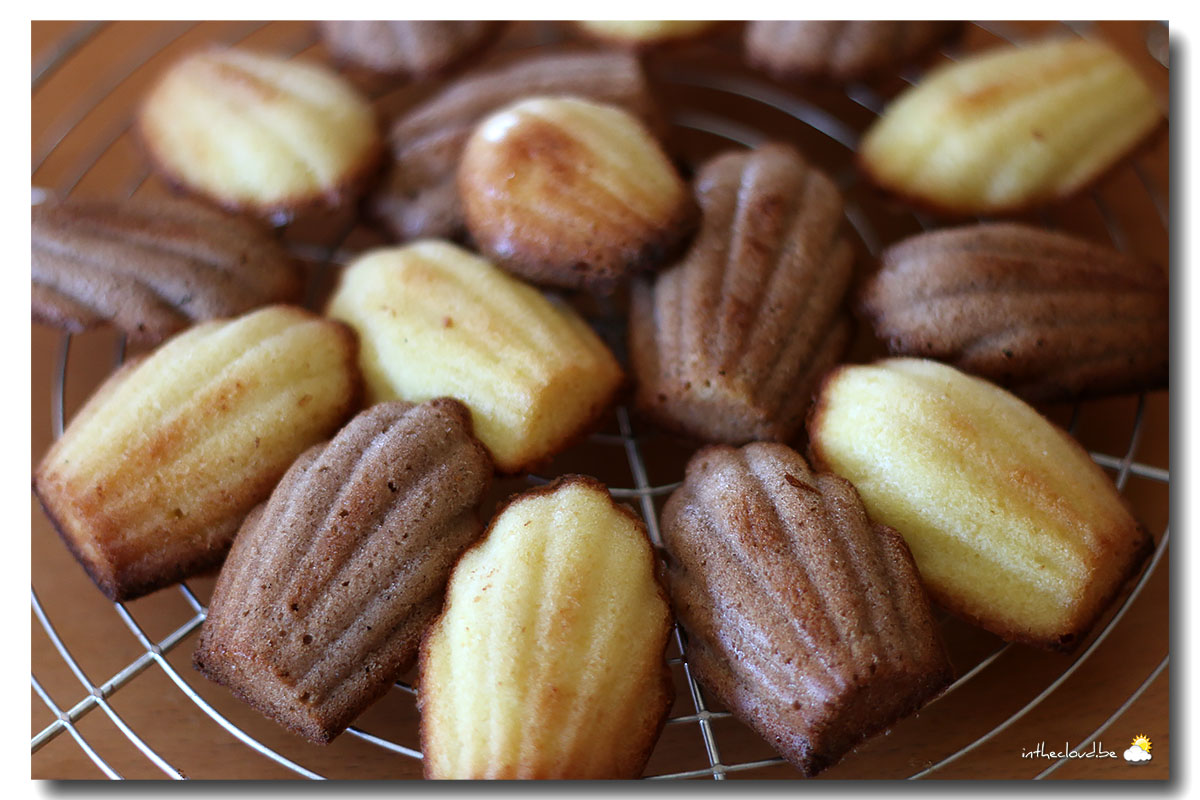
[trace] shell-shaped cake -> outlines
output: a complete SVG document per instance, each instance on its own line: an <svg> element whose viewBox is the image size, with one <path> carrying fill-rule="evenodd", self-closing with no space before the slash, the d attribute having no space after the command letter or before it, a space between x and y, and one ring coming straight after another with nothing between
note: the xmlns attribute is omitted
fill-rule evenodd
<svg viewBox="0 0 1200 800"><path fill-rule="evenodd" d="M1079 238L1015 223L993 223L926 232L889 247L881 256L882 268L864 285L859 298L860 311L892 354L933 358L998 383L1029 400L1054 400L1163 388L1169 380L1169 282L1164 270Z"/></svg>
<svg viewBox="0 0 1200 800"><path fill-rule="evenodd" d="M441 398L418 405L395 402L375 405L357 416L330 441L307 450L292 466L267 501L246 519L221 570L193 659L197 668L261 712L312 741L329 742L415 662L421 638L440 610L445 584L458 557L484 530L476 512L491 482L492 466L485 447L473 437L468 410L455 400Z"/></svg>
<svg viewBox="0 0 1200 800"><path fill-rule="evenodd" d="M736 444L763 439L787 440L801 427L819 378L838 361L848 342L852 325L843 301L852 277L854 253L842 231L843 199L833 182L788 146L775 144L719 155L702 167L694 184L702 218L700 230L683 260L653 277L634 283L629 326L630 358L636 381L636 404L639 411L664 426L700 439Z"/></svg>
<svg viewBox="0 0 1200 800"><path fill-rule="evenodd" d="M156 167L169 179L228 208L264 214L287 212L312 204L339 206L357 194L382 153L382 141L372 106L348 81L321 64L229 48L212 48L195 53L172 65L151 89L140 110L138 122L141 137Z"/></svg>
<svg viewBox="0 0 1200 800"><path fill-rule="evenodd" d="M494 518L484 539L463 556L450 579L444 610L422 644L419 699L425 777L439 779L564 779L635 778L641 773L668 713L674 692L664 654L672 621L666 596L656 575L656 559L642 523L632 512L614 502L601 482L581 476L569 476L516 497Z"/></svg>
<svg viewBox="0 0 1200 800"><path fill-rule="evenodd" d="M129 363L113 374L81 409L35 470L33 487L59 534L99 587L112 600L129 600L220 564L245 516L268 495L296 457L329 435L352 413L361 387L353 335L346 327L294 307L270 306L235 319L205 322L174 337L144 358Z"/></svg>
<svg viewBox="0 0 1200 800"><path fill-rule="evenodd" d="M646 126L622 108L570 97L534 97L519 101L483 119L466 144L458 171L458 187L469 234L480 250L508 270L537 283L569 288L611 289L633 273L657 267L681 248L695 226L695 210L688 188Z"/></svg>
<svg viewBox="0 0 1200 800"><path fill-rule="evenodd" d="M956 22L915 20L870 21L799 20L777 21L758 20L746 23L745 48L748 62L782 80L821 79L841 84L870 77L887 69L898 69L956 32L962 24Z"/></svg>
<svg viewBox="0 0 1200 800"><path fill-rule="evenodd" d="M471 409L476 435L486 444L501 472L518 473L552 456L576 438L606 410L624 378L619 365L607 347L575 311L510 276L482 258L447 242L429 241L367 253L346 269L327 310L330 316L344 321L357 331L360 342L360 358L370 401L397 399L418 402L441 396L456 397Z"/></svg>
<svg viewBox="0 0 1200 800"><path fill-rule="evenodd" d="M332 55L341 61L357 65L379 73L408 75L417 78L430 76L449 69L479 50L495 38L504 23L494 21L440 20L391 21L338 20L319 22L318 26L322 39Z"/></svg>
<svg viewBox="0 0 1200 800"><path fill-rule="evenodd" d="M690 20L653 21L649 20L585 20L573 22L574 26L588 36L611 45L633 48L645 48L688 41L705 35L716 25L716 21Z"/></svg>
<svg viewBox="0 0 1200 800"><path fill-rule="evenodd" d="M833 764L859 742L919 708L949 683L952 673L913 560L901 537L894 530L869 520L854 487L837 475L813 472L799 454L780 443L753 443L739 450L722 445L703 448L689 462L685 481L664 506L661 529L669 555L667 579L673 607L688 635L688 663L703 685L808 777Z"/></svg>
<svg viewBox="0 0 1200 800"><path fill-rule="evenodd" d="M1025 46L1003 46L939 68L897 98L865 134L859 150L860 166L879 186L920 205L950 214L988 214L1011 212L1057 200L1078 191L1109 168L1158 125L1163 115L1158 101L1142 77L1119 53L1102 43L1081 39L1052 40Z"/></svg>
<svg viewBox="0 0 1200 800"><path fill-rule="evenodd" d="M385 183L371 198L372 211L401 240L428 237L462 240L467 236L455 180L462 149L478 122L500 108L527 96L570 95L620 107L647 121L655 119L655 109L643 71L635 57L619 51L533 54L510 64L465 76L400 117L392 126L389 137L394 164Z"/></svg>
<svg viewBox="0 0 1200 800"><path fill-rule="evenodd" d="M895 528L906 540L933 601L1006 639L1059 650L1073 649L1152 550L1153 541L1130 514L1111 481L1076 441L1019 399L997 386L935 361L890 358L874 364L838 367L826 380L811 419L809 433L814 462L852 481L872 519Z"/></svg>
<svg viewBox="0 0 1200 800"><path fill-rule="evenodd" d="M223 213L194 201L170 197L151 200L48 202L32 207L32 319L77 333L110 322L137 343L156 343L197 321L235 316L258 306L299 301L303 287L298 266L276 241L248 220Z"/></svg>

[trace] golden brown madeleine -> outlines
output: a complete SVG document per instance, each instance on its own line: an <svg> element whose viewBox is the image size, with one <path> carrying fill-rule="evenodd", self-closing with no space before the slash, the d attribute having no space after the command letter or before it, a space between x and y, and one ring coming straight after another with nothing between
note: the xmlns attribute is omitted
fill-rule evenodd
<svg viewBox="0 0 1200 800"><path fill-rule="evenodd" d="M465 553L451 576L443 612L422 643L419 702L425 777L439 779L562 779L633 778L640 775L664 723L674 695L664 655L671 622L667 599L656 573L656 559L640 518L614 502L604 484L584 476L566 476L545 487L516 496L492 521L484 539Z"/></svg>
<svg viewBox="0 0 1200 800"><path fill-rule="evenodd" d="M588 20L572 22L575 27L589 37L616 46L638 49L689 41L705 35L716 25L717 21L692 20L654 21L650 20Z"/></svg>
<svg viewBox="0 0 1200 800"><path fill-rule="evenodd" d="M386 183L371 197L372 210L399 240L428 237L464 240L466 231L455 183L455 172L465 143L479 121L496 110L524 97L543 95L571 95L621 107L649 122L656 117L654 104L643 72L636 58L626 53L587 52L531 55L504 66L470 74L452 84L393 123L389 137L394 163Z"/></svg>
<svg viewBox="0 0 1200 800"><path fill-rule="evenodd" d="M863 137L859 152L861 167L879 186L924 206L952 214L990 214L1015 211L1067 197L1098 177L1158 125L1163 115L1158 101L1140 75L1118 52L1096 41L1070 39L996 48L937 69L897 98Z"/></svg>
<svg viewBox="0 0 1200 800"><path fill-rule="evenodd" d="M753 443L741 449L715 445L702 449L689 461L685 481L664 506L661 529L669 555L667 581L674 610L688 634L688 662L702 684L808 777L833 764L858 743L911 713L943 689L953 676L911 554L895 530L870 521L853 486L836 475L813 472L798 453L779 443Z"/></svg>
<svg viewBox="0 0 1200 800"><path fill-rule="evenodd" d="M664 426L701 439L736 444L758 439L788 440L800 428L820 376L834 365L845 350L851 326L843 301L852 276L853 253L842 231L843 199L834 184L787 145L771 144L754 150L725 153L704 164L694 184L702 215L701 229L682 261L652 278L635 282L629 324L630 359L636 379L637 409Z"/></svg>
<svg viewBox="0 0 1200 800"><path fill-rule="evenodd" d="M923 20L883 21L852 20L848 21L816 20L758 21L747 22L745 33L746 55L748 62L782 80L818 79L841 83L864 79L888 69L897 70L960 29L961 23Z"/></svg>
<svg viewBox="0 0 1200 800"><path fill-rule="evenodd" d="M1067 651L1079 643L1128 578L1136 572L1154 547L1151 539L1130 514L1110 480L1076 441L1014 396L990 383L931 360L889 359L871 365L838 367L826 380L808 426L814 463L847 478L857 489L871 518L896 529L906 540L933 601L1006 639Z"/></svg>
<svg viewBox="0 0 1200 800"><path fill-rule="evenodd" d="M446 242L426 241L399 248L375 250L364 255L345 270L327 312L356 329L361 343L360 357L370 402L398 398L416 403L439 396L453 396L471 408L476 434L489 448L500 472L521 472L555 454L581 435L608 407L623 379L620 367L606 346L577 313L507 274L480 257Z"/></svg>
<svg viewBox="0 0 1200 800"><path fill-rule="evenodd" d="M864 285L859 298L860 309L892 354L933 358L996 382L1029 400L1052 400L1163 388L1168 384L1169 292L1167 275L1160 269L1075 237L1014 223L994 223L929 232L905 240L883 251L881 270Z"/></svg>
<svg viewBox="0 0 1200 800"><path fill-rule="evenodd" d="M110 600L129 600L220 564L245 514L265 499L298 454L331 434L354 409L360 385L353 334L343 326L297 308L274 305L232 320L209 321L179 334L142 359L126 364L106 381L71 422L62 437L51 447L34 473L34 489L62 538Z"/></svg>
<svg viewBox="0 0 1200 800"><path fill-rule="evenodd" d="M633 116L620 108L568 97L535 97L516 102L483 120L467 142L458 171L458 188L470 236L483 252L507 270L537 283L561 287L608 290L636 272L657 267L684 245L695 224L695 209L686 185L647 128Z"/></svg>
<svg viewBox="0 0 1200 800"><path fill-rule="evenodd" d="M451 68L493 41L503 26L502 22L455 20L385 21L339 20L318 22L318 29L330 53L339 60L381 73L406 75L416 78L428 77Z"/></svg>
<svg viewBox="0 0 1200 800"><path fill-rule="evenodd" d="M76 332L111 322L136 342L156 343L197 321L238 315L260 305L299 301L303 287L298 265L274 239L248 220L223 213L194 201L169 197L150 200L48 202L32 207L32 319Z"/></svg>
<svg viewBox="0 0 1200 800"><path fill-rule="evenodd" d="M360 413L329 442L311 448L295 462L264 505L257 507L244 523L223 566L193 658L196 667L261 712L312 741L328 742L380 696L415 662L420 639L441 608L444 589L454 562L484 530L476 512L491 482L492 464L484 446L472 435L469 413L459 402L442 397L422 404L382 403Z"/></svg>
<svg viewBox="0 0 1200 800"><path fill-rule="evenodd" d="M263 214L290 211L313 203L338 206L354 198L377 163L383 147L375 114L367 99L343 78L323 65L230 48L213 48L190 55L169 68L143 101L138 120L141 136L156 167L171 180L226 207Z"/></svg>

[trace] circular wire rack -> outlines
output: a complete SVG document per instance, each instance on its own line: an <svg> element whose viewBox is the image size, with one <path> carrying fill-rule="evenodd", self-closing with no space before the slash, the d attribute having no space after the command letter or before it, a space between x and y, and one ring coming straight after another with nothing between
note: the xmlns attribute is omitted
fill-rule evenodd
<svg viewBox="0 0 1200 800"><path fill-rule="evenodd" d="M414 678L408 675L330 746L317 747L284 732L190 669L191 646L203 620L214 579L203 576L133 602L110 604L87 581L35 506L33 525L32 759L34 777L163 777L280 778L419 777L420 759ZM1145 692L1164 679L1168 663L1167 569L1169 537L1168 396L1165 392L1041 409L1082 441L1156 539L1155 554L1079 650L1064 657L1009 644L934 609L958 677L939 698L883 735L868 739L822 778L1030 777L1085 777L1069 755L1024 757L1042 741L1061 751L1094 749L1109 730L1122 741L1142 732L1167 737L1166 712L1126 719ZM32 72L34 123L32 170L34 195L128 196L164 190L139 154L130 129L137 99L151 78L180 53L212 41L325 58L312 26L301 23L90 23L70 23L35 54ZM934 219L888 205L861 182L852 162L859 135L898 90L920 78L915 66L888 81L834 88L779 84L742 67L732 35L696 49L649 55L645 65L672 124L671 143L685 171L718 150L776 139L791 141L835 178L847 196L846 217L861 243L864 263L901 236L938 226ZM799 774L711 697L690 675L685 634L677 628L668 652L677 698L644 775L657 779L793 778ZM639 511L656 546L660 506L676 487L693 446L646 426L618 406L598 431L537 475L499 482L495 499L566 472L593 473ZM1085 195L1029 219L1045 227L1070 230L1164 264L1169 260L1166 136L1139 151ZM128 355L123 337L105 330L73 336L34 327L34 453L36 459L103 377ZM310 301L315 307L337 264L387 240L348 217L282 231L292 251L312 265ZM981 47L1049 32L1082 36L1107 35L1089 23L1026 25L978 22L932 58L952 60ZM1167 29L1160 23L1123 23L1124 45L1167 81ZM524 23L513 26L500 51L554 45L565 36L560 24ZM431 90L425 86L368 87L382 111L401 109ZM620 315L590 310L599 330L620 351ZM852 355L870 358L872 344L862 332ZM1119 728L1125 721L1148 731Z"/></svg>

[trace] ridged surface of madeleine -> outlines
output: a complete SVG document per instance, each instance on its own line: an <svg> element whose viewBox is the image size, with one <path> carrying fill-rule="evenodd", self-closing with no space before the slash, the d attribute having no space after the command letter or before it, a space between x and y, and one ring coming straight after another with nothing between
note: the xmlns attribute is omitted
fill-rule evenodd
<svg viewBox="0 0 1200 800"><path fill-rule="evenodd" d="M535 97L516 102L483 120L467 142L458 171L458 188L470 236L479 248L507 270L538 283L562 287L609 289L635 272L659 266L684 244L694 225L694 206L686 186L648 129L628 112L616 107L568 97Z"/></svg>
<svg viewBox="0 0 1200 800"><path fill-rule="evenodd" d="M491 21L449 20L393 20L389 21L337 20L318 23L321 36L329 50L336 58L380 73L399 73L416 77L425 77L447 69L477 50L495 35L502 23Z"/></svg>
<svg viewBox="0 0 1200 800"><path fill-rule="evenodd" d="M191 55L171 66L152 89L141 107L138 122L142 138L156 166L171 180L212 199L224 207L263 213L288 210L312 203L339 205L354 194L381 153L382 142L372 106L350 83L326 67L313 62L297 61L230 48L214 48Z"/></svg>
<svg viewBox="0 0 1200 800"><path fill-rule="evenodd" d="M378 404L359 414L330 442L311 448L295 462L267 501L247 518L222 569L194 655L196 667L266 715L314 741L327 743L414 664L420 639L441 608L444 587L457 558L483 532L477 509L490 483L493 468L486 450L472 435L469 413L459 402L442 397L417 406L398 402Z"/></svg>
<svg viewBox="0 0 1200 800"><path fill-rule="evenodd" d="M1135 69L1117 52L1096 41L1072 39L996 48L937 69L897 98L863 138L859 156L864 169L878 185L923 205L958 215L1013 211L1059 199L1075 192L1114 164L1161 121L1162 113L1157 99Z"/></svg>
<svg viewBox="0 0 1200 800"><path fill-rule="evenodd" d="M245 219L224 214L199 203L178 198L156 198L152 200L50 202L32 207L32 311L34 320L76 332L111 322L136 342L155 343L197 321L234 316L261 305L299 300L303 288L299 269L287 252L263 231Z"/></svg>
<svg viewBox="0 0 1200 800"><path fill-rule="evenodd" d="M34 473L34 489L67 544L105 594L115 600L131 599L221 563L244 516L267 496L298 454L332 433L353 410L360 384L353 335L343 326L296 308L274 305L236 319L206 322L174 337L145 358L126 364L102 385L50 449Z"/></svg>
<svg viewBox="0 0 1200 800"><path fill-rule="evenodd" d="M556 303L472 253L445 242L428 241L367 253L346 270L328 308L329 315L347 322L359 333L361 362L370 401L397 399L419 402L439 396L453 396L471 408L476 434L488 446L501 472L519 472L561 450L605 411L623 379L615 358L582 318L565 304Z"/></svg>
<svg viewBox="0 0 1200 800"><path fill-rule="evenodd" d="M478 122L496 110L522 98L539 95L571 95L621 107L647 121L653 118L655 109L643 72L636 58L626 53L583 52L530 55L513 63L465 76L399 118L392 126L389 137L394 164L385 183L371 198L372 210L400 240L428 237L465 239L466 231L455 181L456 169L465 143Z"/></svg>
<svg viewBox="0 0 1200 800"><path fill-rule="evenodd" d="M1075 237L1013 223L995 223L922 233L888 248L881 256L882 269L865 284L859 300L860 308L892 354L935 358L1000 384L1029 400L1057 400L1166 387L1169 368L1169 289L1167 276L1161 269Z"/></svg>
<svg viewBox="0 0 1200 800"><path fill-rule="evenodd" d="M747 23L745 34L746 55L749 62L781 79L822 79L842 83L865 78L889 68L896 70L958 29L961 23L938 21L914 20L873 21L869 20L793 20L779 21L758 20Z"/></svg>
<svg viewBox="0 0 1200 800"><path fill-rule="evenodd" d="M869 521L854 487L835 475L814 473L796 452L781 444L753 443L739 450L724 446L704 447L689 462L685 481L664 506L661 529L670 556L667 576L673 607L688 634L687 659L701 683L807 776L835 763L852 747L920 707L950 681L951 671L910 553L895 530Z"/></svg>
<svg viewBox="0 0 1200 800"><path fill-rule="evenodd" d="M814 460L854 483L872 519L895 528L905 538L933 600L1004 638L1050 648L1069 649L1085 636L1095 620L1152 549L1152 540L1131 516L1111 481L1080 445L1022 401L998 387L934 361L891 358L872 365L841 367L830 375L823 387L808 428Z"/></svg>
<svg viewBox="0 0 1200 800"><path fill-rule="evenodd" d="M851 324L843 300L852 276L853 252L842 232L843 200L833 182L786 145L771 144L755 150L725 153L704 164L694 184L702 215L701 229L683 260L653 277L635 282L630 315L629 351L636 382L636 408L659 423L697 438L734 444L759 439L788 439L800 428L820 376L838 361L848 342Z"/></svg>
<svg viewBox="0 0 1200 800"><path fill-rule="evenodd" d="M656 561L642 522L631 512L615 504L604 486L590 477L570 476L515 498L494 518L484 539L464 555L451 576L444 611L422 644L420 688L421 736L426 778L489 779L635 778L640 774L664 722L674 693L664 657L671 619L665 594L656 576Z"/></svg>

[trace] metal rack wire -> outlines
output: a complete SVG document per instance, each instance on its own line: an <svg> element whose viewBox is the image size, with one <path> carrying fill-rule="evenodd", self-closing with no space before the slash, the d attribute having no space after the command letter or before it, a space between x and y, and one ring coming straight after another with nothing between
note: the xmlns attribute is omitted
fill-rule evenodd
<svg viewBox="0 0 1200 800"><path fill-rule="evenodd" d="M178 670L167 657L190 640L205 618L205 605L189 583L159 594L178 592L186 612L169 634L153 637L128 604L114 603L113 610L142 650L139 655L101 681L93 680L72 652L72 643L61 637L35 586L31 588L31 612L84 693L69 707L58 704L38 677L39 663L33 665L30 685L54 719L31 738L32 755L66 733L107 778L123 777L80 729L80 722L98 709L151 764L166 777L182 779L185 773L162 754L115 709L112 697L153 669L227 734L297 777L325 778L280 747L269 746L232 712L220 710L205 694L211 688ZM676 628L671 663L676 672L680 695L667 729L695 730L691 746L701 748L706 766L685 769L672 765L649 776L658 780L709 777L720 781L736 773L792 774L780 758L730 755L729 729L753 737L733 721L729 712L714 707L693 677L688 664L686 635ZM859 136L856 128L814 101L752 75L699 66L667 64L655 76L666 88L729 96L800 123L852 156ZM1029 699L990 728L945 751L923 751L915 767L893 777L923 778L937 775L1022 723L1090 661L1120 624L1152 578L1166 567L1170 527L1157 536L1155 553L1145 570L1089 643L1047 679ZM638 430L626 408L618 407L604 432L595 434L581 447L622 453L630 484L613 485L612 494L637 506L656 545L660 545L657 505L678 486L678 481L656 480L647 457L648 432ZM169 27L144 42L140 51L125 54L124 70L108 76L34 143L34 176L80 123L157 54L196 29L196 24ZM1143 395L1134 409L1128 443L1122 453L1092 451L1096 463L1114 472L1116 487L1124 492L1131 477L1169 486L1169 470L1137 460L1146 419L1147 400ZM754 146L770 132L702 105L673 108L673 125L722 141ZM1024 649L995 640L966 663L956 663L961 675L929 708L949 704L1009 660L1024 657ZM47 188L60 196L69 195L130 130L130 118L120 118L91 141L62 179ZM32 69L34 92L106 29L104 23L87 23L69 32ZM847 218L871 256L886 244L873 222L873 213L852 198L858 173L847 168L835 176L848 195ZM63 430L73 337L62 335L52 376L50 422L55 439ZM1134 703L1169 665L1165 644L1163 658L1131 692L1115 701L1107 718L1070 742L1071 748L1087 747ZM421 752L392 738L354 725L345 735L368 744L383 758L421 759ZM1125 167L1136 177L1167 236L1167 201L1150 170L1136 157ZM1121 218L1096 190L1088 196L1116 248L1129 248ZM298 245L306 257L333 262L346 259L347 229L317 248ZM869 113L878 114L887 101L866 85L853 85L844 96ZM147 181L150 172L143 168L132 173L120 189L132 196ZM267 24L247 23L223 39L232 44L259 33ZM413 704L417 690L400 681L392 693L399 702ZM295 55L314 46L310 33L295 39L288 54ZM1002 25L981 26L997 38L1013 40L1018 34ZM1067 761L1063 757L1032 777L1050 777ZM114 365L125 359L124 341L116 342ZM1068 427L1075 433L1082 411L1076 405ZM1089 35L1087 24L1065 25L1078 35ZM919 228L934 227L934 221L912 214ZM901 76L911 84L920 74L915 71ZM959 52L951 46L942 54L955 59ZM1054 220L1044 215L1041 223L1053 227ZM1147 49L1159 46L1147 36ZM545 480L529 475L528 484Z"/></svg>

